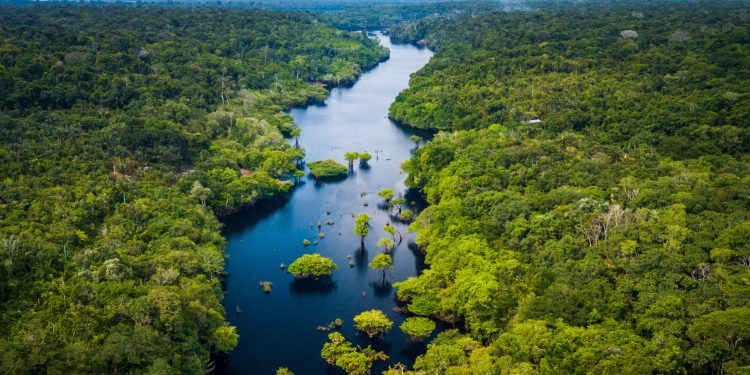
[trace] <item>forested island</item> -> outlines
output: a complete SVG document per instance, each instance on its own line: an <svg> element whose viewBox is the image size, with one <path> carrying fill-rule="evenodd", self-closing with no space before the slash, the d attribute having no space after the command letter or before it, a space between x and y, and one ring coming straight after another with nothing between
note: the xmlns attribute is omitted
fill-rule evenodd
<svg viewBox="0 0 750 375"><path fill-rule="evenodd" d="M426 199L425 209L394 187L369 186L357 197L336 197L349 205L346 212L333 212L320 200L321 218L305 227L318 237L294 238L296 255L273 270L290 281L288 294L340 293L335 280L347 272L368 274L374 282L355 297L364 307L372 293L395 293L398 306L391 311L369 307L343 320L336 314L317 328L320 340L308 345L320 362L350 374L368 374L380 362L386 375L479 374L747 374L750 368L750 4L744 1L630 1L393 2L371 5L356 2L219 4L85 5L14 4L0 7L0 370L10 374L107 373L215 373L217 361L239 344L224 304L226 241L222 222L235 215L267 215L259 205L294 194L308 173L322 192L343 182L355 184L391 161L378 144L334 151L339 159L305 160L304 135L289 110L294 107L324 105L333 88L353 86L361 76L389 58L389 51L363 30L384 30L394 39L436 52L389 107L388 117L409 133L411 158L401 165L406 186ZM422 263L408 278L391 280L392 268L405 253ZM389 347L397 337L414 350L410 363L395 363ZM283 286L262 278L250 290L271 300ZM347 238L347 259L327 252L338 238ZM276 374L314 373L291 365ZM413 244L403 240L407 227L417 235ZM236 314L247 314L254 307L236 305Z"/></svg>

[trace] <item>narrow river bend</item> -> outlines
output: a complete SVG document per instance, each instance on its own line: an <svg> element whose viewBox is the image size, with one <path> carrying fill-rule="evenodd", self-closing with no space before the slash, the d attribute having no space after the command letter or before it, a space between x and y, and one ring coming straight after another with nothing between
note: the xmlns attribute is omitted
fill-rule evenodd
<svg viewBox="0 0 750 375"><path fill-rule="evenodd" d="M389 284L416 275L422 266L421 257L408 247L414 237L403 224L392 222L404 235L404 241L393 250L394 266L383 285L380 272L368 268L369 261L381 251L376 245L377 239L387 236L381 229L390 219L387 213L376 205L382 200L374 193L383 188L391 188L410 202L418 199L407 194L399 164L409 158L414 145L409 132L387 119L388 107L400 91L408 86L409 76L427 63L433 52L408 45L391 43L389 38L378 34L381 43L390 50L390 59L364 74L352 88L334 88L324 105L292 110L296 123L303 130L299 145L306 150L306 161L333 159L343 163L343 154L348 151L373 153L369 168L355 167L352 175L343 181L318 183L308 177L286 197L241 212L226 220L227 258L226 268L228 275L224 304L229 322L237 327L240 338L238 347L218 364L217 372L227 374L272 374L280 366L287 367L298 375L334 373L320 357L320 350L328 334L315 329L339 317L345 321L340 332L357 345L372 345L390 355L390 360L373 367L373 373L379 373L389 364L400 362L411 365L416 355L424 352L425 344L412 344L398 328L404 317L391 309L396 306L395 291ZM296 280L279 266L282 262L287 265L303 254L315 252L331 258L339 265L330 282ZM352 317L368 309L382 309L394 322L393 329L379 341L372 341L354 331ZM366 213L373 218L364 251L360 250L360 240L352 233L353 221L352 214ZM317 240L319 221L326 236L315 246L303 247L303 239ZM273 292L265 295L258 284L265 279L273 282ZM355 264L350 268L348 255Z"/></svg>

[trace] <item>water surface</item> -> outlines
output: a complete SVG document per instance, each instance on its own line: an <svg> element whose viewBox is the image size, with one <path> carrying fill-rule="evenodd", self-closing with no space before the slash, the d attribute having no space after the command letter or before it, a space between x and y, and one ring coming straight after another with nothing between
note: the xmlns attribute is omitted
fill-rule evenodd
<svg viewBox="0 0 750 375"><path fill-rule="evenodd" d="M424 66L432 55L431 51L408 45L392 44L387 37L377 35L383 45L390 49L390 59L363 75L353 87L334 89L324 105L292 110L296 123L303 130L299 145L306 150L306 161L332 158L343 163L343 154L348 151L367 152L374 154L368 168L356 165L348 178L339 182L319 183L308 177L288 196L252 208L226 220L227 251L225 304L228 322L237 327L240 338L237 348L219 363L218 372L229 374L272 374L280 366L287 367L298 375L334 373L320 357L320 350L328 334L315 329L339 317L345 322L341 331L350 341L363 345L370 344L387 353L392 359L374 366L373 373L378 373L390 363L400 362L411 365L416 355L425 352L424 344L411 344L398 328L404 316L392 310L397 304L391 283L417 274L423 265L420 254L407 246L414 238L405 225L393 221L386 211L376 206L382 200L374 193L383 188L391 188L410 202L419 199L409 195L403 183L405 176L400 170L400 164L409 157L414 144L409 138L410 133L387 119L388 107L398 93L408 86L409 75ZM296 280L280 268L281 262L287 265L303 254L315 252L331 258L340 266L329 281ZM404 241L392 252L394 267L383 283L381 273L368 267L369 262L381 251L375 244L379 238L389 236L381 229L389 221L404 234ZM394 322L394 328L380 340L371 340L354 330L352 320L355 315L369 309L382 309ZM372 217L370 232L361 250L359 238L352 233L353 214L366 213ZM316 240L320 231L326 233L317 246L302 246L303 239ZM273 292L264 294L258 284L265 280L273 282ZM355 266L349 267L350 256Z"/></svg>

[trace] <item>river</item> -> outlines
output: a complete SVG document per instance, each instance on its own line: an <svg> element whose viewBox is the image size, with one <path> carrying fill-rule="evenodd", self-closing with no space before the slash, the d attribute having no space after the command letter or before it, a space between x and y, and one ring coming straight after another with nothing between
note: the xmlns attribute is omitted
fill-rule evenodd
<svg viewBox="0 0 750 375"><path fill-rule="evenodd" d="M290 110L302 132L299 145L306 150L306 161L333 159L345 164L343 154L348 151L368 152L374 155L367 168L356 165L344 181L319 183L308 176L287 196L267 202L225 219L228 257L226 267L228 274L224 304L230 324L235 325L240 336L238 347L218 363L217 372L224 374L272 374L280 366L287 367L298 375L334 373L320 357L320 350L328 335L315 327L327 324L338 317L345 321L340 332L355 344L372 345L390 356L390 360L375 364L372 373L379 373L390 364L398 362L412 365L415 357L425 351L425 344L407 342L407 337L397 328L405 316L392 310L398 304L391 283L416 275L423 267L422 256L408 245L414 238L405 225L391 220L385 210L377 207L381 199L374 193L384 188L391 188L409 202L404 207L419 209L418 198L407 191L400 165L410 154L415 145L409 138L413 131L398 126L387 118L388 107L400 91L407 88L410 74L424 66L432 55L431 51L404 44L392 44L388 38L376 33L382 45L390 49L390 58L365 74L351 87L333 89L324 105ZM297 280L279 267L282 262L287 265L303 254L315 252L331 258L339 265L330 282ZM381 251L376 245L378 238L390 236L380 230L389 221L404 234L404 241L392 251L394 267L383 284L380 272L369 268L368 263ZM380 340L371 340L354 330L352 319L355 315L368 309L381 309L394 321L393 329ZM354 221L352 214L366 213L372 217L370 234L366 238L364 251L360 247L360 240L352 231ZM326 234L317 246L303 246L303 239L316 240L320 230ZM273 282L273 291L265 295L258 283L266 280ZM355 266L350 267L350 256Z"/></svg>

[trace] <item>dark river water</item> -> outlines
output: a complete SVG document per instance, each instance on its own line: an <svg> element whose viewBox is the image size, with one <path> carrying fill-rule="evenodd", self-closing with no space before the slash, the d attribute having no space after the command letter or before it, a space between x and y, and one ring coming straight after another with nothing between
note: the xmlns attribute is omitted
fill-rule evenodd
<svg viewBox="0 0 750 375"><path fill-rule="evenodd" d="M408 86L409 76L425 65L432 55L431 51L410 45L392 44L387 37L378 36L382 44L391 50L390 59L363 75L352 88L335 88L324 105L292 110L296 123L303 130L299 145L306 150L306 160L334 159L344 164L343 155L346 151L369 152L374 155L367 169L355 164L354 170L344 181L317 183L308 177L287 196L237 214L225 221L228 257L226 267L228 274L224 304L229 322L236 326L240 337L238 347L218 363L218 372L225 374L272 374L280 366L287 367L298 375L335 373L320 356L320 350L328 335L315 328L338 318L345 320L341 332L352 342L363 345L370 344L390 355L390 360L375 365L372 373L378 373L394 362L412 365L415 357L425 351L425 345L410 343L398 327L405 317L392 309L398 304L391 283L416 275L423 265L421 255L408 246L415 239L405 225L392 221L387 212L376 205L382 200L374 193L383 188L391 188L410 202L419 200L406 191L399 165L409 157L414 144L409 138L411 131L398 126L387 118L388 107L400 91ZM303 254L316 252L333 259L339 266L329 281L297 280L279 267L281 263L288 265ZM379 238L389 236L381 229L389 221L404 234L404 241L392 252L394 267L383 284L380 272L369 268L368 264L381 250L375 245ZM354 330L352 319L355 315L368 309L381 309L394 321L393 329L380 340L371 340ZM362 251L359 238L352 233L353 214L366 213L372 217L370 233ZM327 235L315 246L303 246L303 239L315 240L320 230ZM266 280L273 282L273 292L264 295L258 283ZM355 264L350 268L348 255Z"/></svg>

